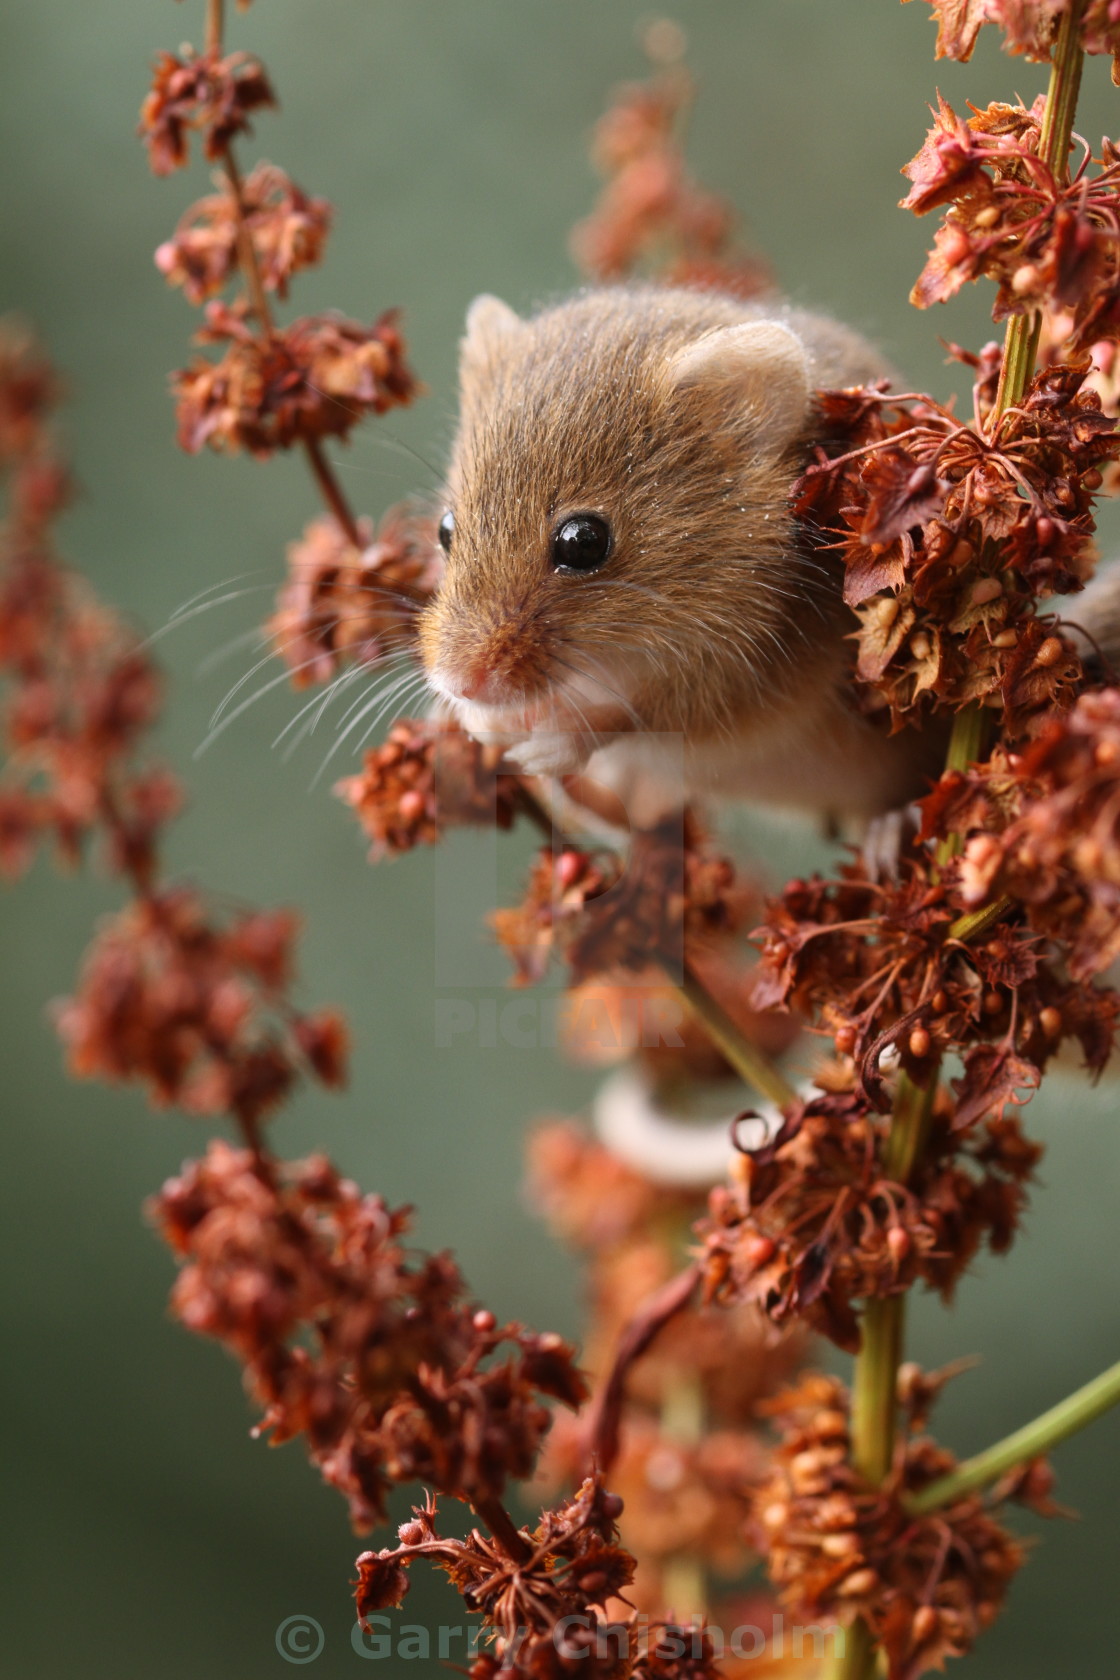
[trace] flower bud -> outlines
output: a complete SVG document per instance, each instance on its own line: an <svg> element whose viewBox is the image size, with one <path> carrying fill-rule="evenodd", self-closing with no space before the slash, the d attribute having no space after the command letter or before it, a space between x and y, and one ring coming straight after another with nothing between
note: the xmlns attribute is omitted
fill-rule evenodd
<svg viewBox="0 0 1120 1680"><path fill-rule="evenodd" d="M863 1568L855 1571L843 1580L835 1590L840 1597L858 1597L867 1595L873 1592L878 1584L879 1577L873 1568Z"/></svg>
<svg viewBox="0 0 1120 1680"><path fill-rule="evenodd" d="M1044 1034L1049 1038L1053 1039L1060 1036L1062 1029L1063 1021L1061 1013L1056 1007L1048 1006L1040 1010L1039 1023Z"/></svg>
<svg viewBox="0 0 1120 1680"><path fill-rule="evenodd" d="M556 883L561 890L565 890L576 883L584 872L585 861L581 854L569 849L560 853L555 862L554 868Z"/></svg>
<svg viewBox="0 0 1120 1680"><path fill-rule="evenodd" d="M966 231L958 225L948 221L943 228L939 242L940 254L949 266L955 266L966 260L971 252L971 244Z"/></svg>
<svg viewBox="0 0 1120 1680"><path fill-rule="evenodd" d="M911 1629L913 1646L923 1644L937 1633L940 1623L940 1617L936 1609L930 1605L921 1605L915 1612Z"/></svg>
<svg viewBox="0 0 1120 1680"><path fill-rule="evenodd" d="M900 1265L909 1255L912 1245L911 1239L907 1231L900 1226L891 1226L886 1233L886 1244L892 1260L896 1266Z"/></svg>
<svg viewBox="0 0 1120 1680"><path fill-rule="evenodd" d="M970 592L970 603L974 606L984 605L1000 597L1003 592L1003 585L999 578L990 576L978 580L973 586Z"/></svg>
<svg viewBox="0 0 1120 1680"><path fill-rule="evenodd" d="M741 1244L743 1257L752 1268L762 1267L772 1259L776 1251L776 1246L772 1239L760 1233L750 1233Z"/></svg>

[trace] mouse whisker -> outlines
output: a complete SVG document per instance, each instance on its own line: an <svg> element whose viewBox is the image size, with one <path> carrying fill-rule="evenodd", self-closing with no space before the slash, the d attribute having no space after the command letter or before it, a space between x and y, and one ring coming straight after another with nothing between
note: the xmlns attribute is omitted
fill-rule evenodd
<svg viewBox="0 0 1120 1680"><path fill-rule="evenodd" d="M171 631L178 628L211 609L268 589L273 586L263 583L233 590L209 600L200 601L197 597L177 610L164 624L152 632L139 643L139 650L149 648L162 639ZM221 588L225 585L217 585L212 587Z"/></svg>
<svg viewBox="0 0 1120 1680"><path fill-rule="evenodd" d="M208 674L233 653L255 642L260 647L264 646L269 633L261 625L255 625L206 654L196 665L194 674L197 679Z"/></svg>
<svg viewBox="0 0 1120 1680"><path fill-rule="evenodd" d="M638 729L644 728L644 721L632 704L625 696L610 684L596 671L586 670L567 661L556 655L556 662L572 673L576 677L596 685L618 702ZM571 695L570 685L566 685L565 693ZM589 700L593 697L588 695Z"/></svg>
<svg viewBox="0 0 1120 1680"><path fill-rule="evenodd" d="M348 686L359 678L363 671L363 666L354 666L335 677L328 686L326 696L316 693L305 702L279 732L270 745L275 749L309 712L313 714L303 728L298 731L285 753L285 762L295 748L316 726L322 715L325 704L329 704Z"/></svg>
<svg viewBox="0 0 1120 1680"><path fill-rule="evenodd" d="M359 748L368 740L385 709L397 703L403 703L404 695L416 681L426 681L422 672L413 671L404 673L392 681L386 690L378 683L372 696L368 700L364 694L361 698L364 702L344 729L340 730L321 763L310 785L311 790L317 786L330 763L341 749L345 741L360 724L372 709L377 708L374 719L358 744Z"/></svg>
<svg viewBox="0 0 1120 1680"><path fill-rule="evenodd" d="M233 722L260 699L301 671L315 665L322 656L318 654L294 667L288 667L229 712L212 724L207 735L195 750L192 756L196 761ZM254 670L259 670L267 660L258 663ZM272 659L278 656L274 653L267 656Z"/></svg>
<svg viewBox="0 0 1120 1680"><path fill-rule="evenodd" d="M406 673L401 679L399 685L385 694L379 706L358 743L359 748L363 747L373 734L383 719L391 710L395 710L396 717L402 717L406 698L410 704L412 699L423 694L427 687L426 673L416 672L410 675Z"/></svg>

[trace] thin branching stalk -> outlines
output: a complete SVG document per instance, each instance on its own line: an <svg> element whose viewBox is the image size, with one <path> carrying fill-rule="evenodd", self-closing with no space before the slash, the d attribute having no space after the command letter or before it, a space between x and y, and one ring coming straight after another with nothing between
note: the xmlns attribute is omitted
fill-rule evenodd
<svg viewBox="0 0 1120 1680"><path fill-rule="evenodd" d="M891 1297L866 1304L862 1324L862 1346L855 1363L852 1408L852 1454L854 1466L875 1486L884 1481L893 1462L897 1411L897 1373L903 1350L904 1298ZM1079 30L1086 0L1077 0L1063 16L1055 45L1042 128L1041 157L1059 176L1066 171L1083 59ZM904 1073L900 1075L885 1162L888 1171L905 1183L919 1161L938 1080L938 1067L932 1069L926 1087L918 1087ZM1022 400L1033 371L1041 325L1038 313L1014 317L1006 332L1002 372L993 419ZM945 768L963 770L980 755L987 721L980 705L965 706L955 717ZM866 1630L848 1641L846 1652L836 1665L837 1680L872 1680L878 1658ZM938 862L946 862L954 849L946 845ZM978 920L963 932L976 933L984 924ZM960 922L952 932L962 938Z"/></svg>
<svg viewBox="0 0 1120 1680"><path fill-rule="evenodd" d="M238 237L238 260L261 335L266 339L274 333L274 322L249 224L243 182L232 144L227 142L222 151L222 160L237 221ZM350 543L360 549L364 546L357 520L319 439L308 438L303 445L311 471L325 504L342 529ZM223 0L208 0L206 31L207 53L220 54L223 43Z"/></svg>
<svg viewBox="0 0 1120 1680"><path fill-rule="evenodd" d="M974 1457L959 1464L953 1472L933 1482L905 1501L908 1510L916 1516L931 1512L992 1483L1011 1470L1046 1453L1120 1403L1120 1361L1044 1413Z"/></svg>

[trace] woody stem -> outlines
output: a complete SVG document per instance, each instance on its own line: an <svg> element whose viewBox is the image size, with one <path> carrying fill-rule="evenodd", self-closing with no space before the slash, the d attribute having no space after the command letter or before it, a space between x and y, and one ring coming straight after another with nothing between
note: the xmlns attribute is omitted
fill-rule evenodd
<svg viewBox="0 0 1120 1680"><path fill-rule="evenodd" d="M262 337L266 341L274 334L275 326L249 223L242 181L232 146L227 144L222 154L237 224L238 260ZM358 523L319 439L310 438L304 444L306 457L324 502L351 544L360 549L364 546ZM217 49L221 43L221 0L211 0L211 9L208 15L208 42L217 17Z"/></svg>
<svg viewBox="0 0 1120 1680"><path fill-rule="evenodd" d="M224 0L207 0L205 35L205 50L208 55L216 56L221 53L224 17Z"/></svg>
<svg viewBox="0 0 1120 1680"><path fill-rule="evenodd" d="M867 1301L862 1322L862 1343L853 1378L852 1425L852 1463L874 1484L882 1483L893 1461L896 1426L897 1369L902 1355L903 1296ZM1066 175L1083 58L1079 29L1087 0L1074 0L1062 18L1056 38L1041 133L1040 156L1060 178ZM884 1165L889 1174L905 1183L920 1159L937 1086L938 1069L934 1067L925 1087L918 1087L903 1071L899 1078ZM1038 313L1013 318L1008 327L993 420L1023 398L1034 367L1041 324ZM985 712L974 702L955 716L947 757L947 769L963 769L983 751ZM863 1623L857 1623L838 1668L838 1680L873 1680L877 1659L873 1641ZM947 841L936 861L944 864L960 846Z"/></svg>
<svg viewBox="0 0 1120 1680"><path fill-rule="evenodd" d="M518 1530L511 1517L499 1499L477 1496L470 1501L476 1513L486 1524L503 1549L514 1562L523 1563L532 1555L532 1546Z"/></svg>
<svg viewBox="0 0 1120 1680"><path fill-rule="evenodd" d="M305 443L305 451L310 466L324 500L348 539L356 548L362 549L365 545L355 517L323 448L321 441L317 439L308 439Z"/></svg>

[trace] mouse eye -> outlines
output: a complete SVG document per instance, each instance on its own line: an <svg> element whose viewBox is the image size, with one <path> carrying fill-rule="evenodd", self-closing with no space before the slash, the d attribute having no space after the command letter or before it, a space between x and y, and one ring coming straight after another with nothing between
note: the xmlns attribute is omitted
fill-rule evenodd
<svg viewBox="0 0 1120 1680"><path fill-rule="evenodd" d="M607 520L593 514L578 514L568 518L559 526L552 539L551 558L553 567L558 571L584 573L596 570L608 559L612 548L612 532Z"/></svg>
<svg viewBox="0 0 1120 1680"><path fill-rule="evenodd" d="M445 553L450 552L455 525L454 514L448 509L443 515L438 525L438 540Z"/></svg>

